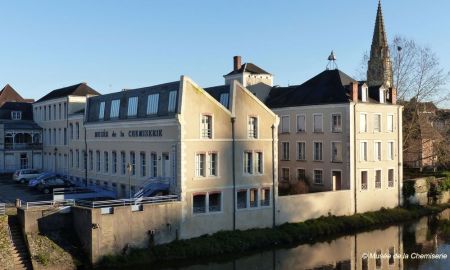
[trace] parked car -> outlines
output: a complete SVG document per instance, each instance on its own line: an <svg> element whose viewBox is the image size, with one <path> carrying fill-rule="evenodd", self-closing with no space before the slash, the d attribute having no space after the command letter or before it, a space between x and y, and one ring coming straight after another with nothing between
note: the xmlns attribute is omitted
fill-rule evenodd
<svg viewBox="0 0 450 270"><path fill-rule="evenodd" d="M37 186L40 182L41 180L50 178L60 176L56 174L51 172L43 172L38 176L28 181L28 187L33 188Z"/></svg>
<svg viewBox="0 0 450 270"><path fill-rule="evenodd" d="M17 181L18 182L23 183L27 182L31 179L36 177L39 176L40 172L38 170L30 169L20 169L22 170L17 170L13 175L13 180Z"/></svg>
<svg viewBox="0 0 450 270"><path fill-rule="evenodd" d="M41 180L39 184L36 187L38 190L46 194L48 194L53 191L54 188L60 188L73 187L74 185L69 181L59 177L54 177L50 178Z"/></svg>

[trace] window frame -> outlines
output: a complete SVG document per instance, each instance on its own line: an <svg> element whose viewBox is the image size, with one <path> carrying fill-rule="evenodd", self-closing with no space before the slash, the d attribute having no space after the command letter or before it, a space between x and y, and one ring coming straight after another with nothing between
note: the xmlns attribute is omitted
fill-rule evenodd
<svg viewBox="0 0 450 270"><path fill-rule="evenodd" d="M159 102L160 94L158 93L152 93L154 94L149 94L147 97L147 102L146 115L157 115L159 111ZM150 109L154 109L152 110L150 112ZM151 98L152 96L152 100Z"/></svg>
<svg viewBox="0 0 450 270"><path fill-rule="evenodd" d="M297 144L297 161L306 161L306 141L298 141L296 142ZM303 154L301 157L300 152L301 154L300 150L300 147L301 143L303 146Z"/></svg>
<svg viewBox="0 0 450 270"><path fill-rule="evenodd" d="M333 133L342 133L343 131L343 124L342 113L338 112L334 112L336 113L331 113L331 117L330 121L331 123L330 131ZM334 124L334 116L339 116L340 122L339 129L335 129Z"/></svg>
<svg viewBox="0 0 450 270"><path fill-rule="evenodd" d="M306 131L307 119L306 114L297 114L296 117L296 121L297 133L306 133ZM303 118L303 130L301 129L299 129L299 118L303 117L301 118Z"/></svg>
<svg viewBox="0 0 450 270"><path fill-rule="evenodd" d="M119 99L115 99L111 101L110 106L110 116L109 114L110 119L114 119L119 118L120 112L120 106L121 100Z"/></svg>
<svg viewBox="0 0 450 270"><path fill-rule="evenodd" d="M281 115L280 118L280 132L281 134L285 134L290 133L290 115ZM283 120L285 118L287 118L287 130L284 129Z"/></svg>
<svg viewBox="0 0 450 270"><path fill-rule="evenodd" d="M313 124L313 133L324 133L324 120L323 113L313 113L312 116L313 122L312 120ZM316 125L315 118L316 116L320 116L321 118L321 123L320 130L316 129Z"/></svg>
<svg viewBox="0 0 450 270"><path fill-rule="evenodd" d="M318 162L322 162L323 160L323 152L324 150L323 145L323 141L313 141L313 161ZM320 159L316 159L316 144L320 145L321 146L320 149Z"/></svg>
<svg viewBox="0 0 450 270"><path fill-rule="evenodd" d="M127 100L127 117L129 118L133 118L137 117L138 113L139 101L139 97L137 96L129 96ZM134 102L131 101L135 101L135 105Z"/></svg>
<svg viewBox="0 0 450 270"><path fill-rule="evenodd" d="M324 173L322 168L314 168L313 171L313 184L316 185L324 185ZM316 181L316 172L321 172L321 181L319 182Z"/></svg>
<svg viewBox="0 0 450 270"><path fill-rule="evenodd" d="M213 114L207 113L202 113L200 116L200 138L203 139L207 139L209 140L214 138L213 131L214 133L214 119ZM207 124L203 122L204 118L207 119L209 119L210 123L209 122L209 127L208 127L205 129L204 125ZM207 130L207 133L205 133L205 130Z"/></svg>

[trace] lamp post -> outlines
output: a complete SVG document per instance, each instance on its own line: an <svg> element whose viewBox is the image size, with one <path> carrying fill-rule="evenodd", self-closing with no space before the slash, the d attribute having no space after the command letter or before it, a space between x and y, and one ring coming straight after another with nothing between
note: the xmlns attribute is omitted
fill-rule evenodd
<svg viewBox="0 0 450 270"><path fill-rule="evenodd" d="M131 163L128 163L127 166L127 170L129 178L128 181L129 179L129 199L133 198L132 197L131 190L131 175L132 167Z"/></svg>

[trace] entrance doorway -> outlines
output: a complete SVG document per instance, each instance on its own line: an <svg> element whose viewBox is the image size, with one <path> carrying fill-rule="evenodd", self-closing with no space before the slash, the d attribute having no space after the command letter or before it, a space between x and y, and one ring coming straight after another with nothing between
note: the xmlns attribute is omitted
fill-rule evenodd
<svg viewBox="0 0 450 270"><path fill-rule="evenodd" d="M162 156L162 169L163 177L169 177L171 176L171 172L170 163L169 154L167 153L163 153Z"/></svg>
<svg viewBox="0 0 450 270"><path fill-rule="evenodd" d="M341 171L332 171L333 188L335 188L332 190L340 190L342 189L341 176Z"/></svg>
<svg viewBox="0 0 450 270"><path fill-rule="evenodd" d="M21 153L20 156L20 169L28 169L28 158L27 153Z"/></svg>

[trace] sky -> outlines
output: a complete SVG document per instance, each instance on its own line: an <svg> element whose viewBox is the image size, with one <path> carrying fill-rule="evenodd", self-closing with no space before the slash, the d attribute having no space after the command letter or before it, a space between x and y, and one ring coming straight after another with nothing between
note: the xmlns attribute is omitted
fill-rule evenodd
<svg viewBox="0 0 450 270"><path fill-rule="evenodd" d="M377 5L377 0L251 1L172 0L150 1L80 0L0 1L1 18L0 31L2 39L0 43L0 86L10 83L23 97L38 99L52 90L81 82L85 82L101 93L115 92L125 88L134 88L153 85L178 80L181 75L187 75L202 87L206 87L223 84L223 75L231 71L233 55L241 55L244 62L252 62L275 76L274 85L300 84L325 69L330 51L335 50L338 68L350 75L356 76L363 53L370 50ZM429 46L436 54L445 70L450 70L450 0L383 0L382 4L386 30L389 40L397 34L413 39L419 44Z"/></svg>

